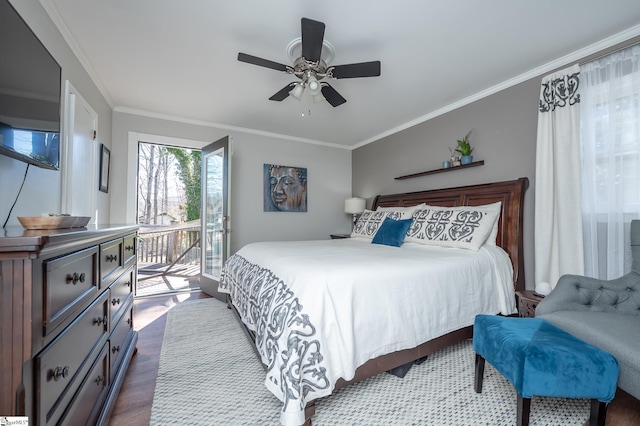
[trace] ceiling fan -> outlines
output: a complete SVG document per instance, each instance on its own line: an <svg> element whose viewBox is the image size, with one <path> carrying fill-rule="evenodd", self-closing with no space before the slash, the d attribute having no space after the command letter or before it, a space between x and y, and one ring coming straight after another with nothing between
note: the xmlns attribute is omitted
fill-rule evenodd
<svg viewBox="0 0 640 426"><path fill-rule="evenodd" d="M381 62L377 61L330 66L322 59L323 47L327 45L324 39L325 23L306 18L301 18L301 56L295 59L293 66L286 65L243 53L238 53L238 60L244 62L284 72L298 77L301 81L290 83L268 99L275 101L281 101L290 96L300 100L304 90L308 89L315 103L326 99L334 108L346 102L345 98L340 95L329 83L322 80L333 78L338 79L380 76Z"/></svg>

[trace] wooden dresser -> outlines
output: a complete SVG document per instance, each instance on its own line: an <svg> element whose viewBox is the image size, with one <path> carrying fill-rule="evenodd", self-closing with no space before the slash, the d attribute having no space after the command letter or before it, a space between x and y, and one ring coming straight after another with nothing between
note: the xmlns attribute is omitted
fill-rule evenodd
<svg viewBox="0 0 640 426"><path fill-rule="evenodd" d="M25 230L21 227L0 229L0 416L28 416L30 425L53 425L106 424L137 343L137 333L133 329L133 300L136 277L136 244L137 226L91 226L86 228L59 230Z"/></svg>

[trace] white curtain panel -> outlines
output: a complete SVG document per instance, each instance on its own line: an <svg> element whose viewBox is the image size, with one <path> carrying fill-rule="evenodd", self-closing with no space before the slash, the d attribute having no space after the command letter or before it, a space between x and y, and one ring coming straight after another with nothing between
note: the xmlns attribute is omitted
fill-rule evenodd
<svg viewBox="0 0 640 426"><path fill-rule="evenodd" d="M552 290L562 274L584 274L581 201L580 138L580 97L578 90L580 83L580 67L575 65L571 67L544 77L542 81L537 130L535 193L535 287L547 287L539 283L548 283Z"/></svg>
<svg viewBox="0 0 640 426"><path fill-rule="evenodd" d="M630 271L632 261L629 242L630 220L640 218L640 46L636 45L581 66L581 123L583 183L583 215L586 275L602 279L617 278Z"/></svg>

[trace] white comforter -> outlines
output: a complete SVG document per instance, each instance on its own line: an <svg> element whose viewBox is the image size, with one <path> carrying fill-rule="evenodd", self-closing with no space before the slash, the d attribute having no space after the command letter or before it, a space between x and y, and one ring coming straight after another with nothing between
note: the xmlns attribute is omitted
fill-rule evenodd
<svg viewBox="0 0 640 426"><path fill-rule="evenodd" d="M340 240L254 243L244 247L228 260L223 269L220 291L229 293L245 324L255 332L258 350L267 369L265 384L283 403L281 421L285 426L304 423L304 406L311 400L330 394L338 378L353 379L356 368L368 360L395 351L414 347L426 341L473 324L475 316L480 313L515 313L515 303L511 261L500 247L485 245L477 252L463 249L437 247L406 243L400 248L374 244L367 240L352 238Z"/></svg>

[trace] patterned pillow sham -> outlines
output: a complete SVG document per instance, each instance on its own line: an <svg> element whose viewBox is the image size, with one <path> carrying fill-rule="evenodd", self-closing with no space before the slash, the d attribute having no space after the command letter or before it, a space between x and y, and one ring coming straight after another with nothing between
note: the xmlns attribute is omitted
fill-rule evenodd
<svg viewBox="0 0 640 426"><path fill-rule="evenodd" d="M485 242L485 244L494 245L495 247L498 233L498 228L499 218L502 211L501 208L501 202L497 202L495 203L472 207L468 208L480 209L490 211L496 213L496 218L494 222L490 233Z"/></svg>
<svg viewBox="0 0 640 426"><path fill-rule="evenodd" d="M401 211L373 211L366 209L364 211L357 221L352 233L351 232L351 237L365 238L371 240L373 239L379 228L386 217L389 217L395 220L408 219L412 217L413 210Z"/></svg>
<svg viewBox="0 0 640 426"><path fill-rule="evenodd" d="M455 209L465 210L463 209L472 210L486 210L491 212L495 212L497 216L490 233L485 242L485 244L494 245L495 247L497 241L499 218L502 211L501 206L502 203L500 201L490 204L474 206L456 206ZM433 206L425 204L425 207L436 209L449 209L454 207Z"/></svg>
<svg viewBox="0 0 640 426"><path fill-rule="evenodd" d="M412 225L407 232L405 242L411 242L420 244L462 248L477 251L491 234L499 214L499 209L483 207L477 208L472 206L450 207L428 206L427 208L414 212Z"/></svg>

